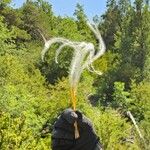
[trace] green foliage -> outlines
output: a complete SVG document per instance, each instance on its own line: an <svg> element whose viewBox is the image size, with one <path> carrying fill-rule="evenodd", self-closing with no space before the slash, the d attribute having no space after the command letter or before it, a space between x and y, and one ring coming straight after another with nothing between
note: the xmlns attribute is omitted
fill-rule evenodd
<svg viewBox="0 0 150 150"><path fill-rule="evenodd" d="M143 134L145 139L146 144L146 148L149 149L150 145L150 133L149 135L150 127L150 120L149 116L150 110L150 98L149 100L150 94L150 84L148 82L144 81L142 82L141 83L137 85L133 84L132 87L131 94L132 98L134 101L134 103L132 105L131 110L134 115L136 119L139 123L142 130L143 130Z"/></svg>
<svg viewBox="0 0 150 150"><path fill-rule="evenodd" d="M113 98L112 93L113 95L113 89L114 83L117 79L117 77L118 77L116 73L120 64L120 57L117 53L107 52L106 53L102 58L102 59L97 60L94 64L94 65L98 71L99 70L103 72L103 74L102 76L98 76L94 81L94 85L96 88L97 92L99 96L99 99L100 105L105 106L111 105L112 100Z"/></svg>
<svg viewBox="0 0 150 150"><path fill-rule="evenodd" d="M53 14L51 5L49 3L42 0L37 0L39 1L29 1L24 4L21 10L22 15L21 19L22 19L24 23L22 24L22 28L27 31L27 32L31 34L32 38L37 39L41 39L41 37L39 33L39 30L44 34L46 38L48 38L52 36L56 32L54 28L56 27L56 23L55 18Z"/></svg>
<svg viewBox="0 0 150 150"><path fill-rule="evenodd" d="M133 101L130 97L130 93L126 91L124 91L125 89L125 84L120 82L115 82L114 85L114 90L113 97L114 95L113 99L114 103L112 103L112 106L115 107L120 107L120 108L125 110L123 111L127 111L131 102Z"/></svg>
<svg viewBox="0 0 150 150"><path fill-rule="evenodd" d="M9 3L10 5L11 0L1 0L0 4L0 8L5 8Z"/></svg>
<svg viewBox="0 0 150 150"><path fill-rule="evenodd" d="M149 110L146 114L145 112L145 116L144 114L145 118L141 123L140 125L143 130L144 134L144 136L146 143L146 148L149 149L150 147L150 139L149 141L150 137L150 121L149 114L150 116Z"/></svg>
<svg viewBox="0 0 150 150"><path fill-rule="evenodd" d="M58 23L56 27L57 27L57 36L61 36L75 41L79 41L83 40L84 37L81 35L78 29L78 27L76 23L72 18L66 17L64 18L59 18L57 19L59 23ZM71 26L71 28L68 28L68 26Z"/></svg>
<svg viewBox="0 0 150 150"><path fill-rule="evenodd" d="M77 24L77 28L80 33L80 36L81 34L83 38L81 39L84 40L95 43L95 40L92 39L94 39L92 34L91 33L91 32L87 25L86 24L87 18L84 12L84 10L83 6L78 3L77 3L74 15L77 19L76 24Z"/></svg>
<svg viewBox="0 0 150 150"><path fill-rule="evenodd" d="M35 149L43 149L44 147L48 149L48 144L47 146L42 142L46 139L40 139L40 131L44 123L46 122L49 115L48 111L50 105L47 105L48 97L47 95L48 91L43 85L45 81L38 70L33 66L28 67L28 68L15 57L10 55L5 56L1 57L0 64L1 65L0 69L1 75L0 81L1 86L0 91L0 112L1 116L0 118L1 124L0 126L1 130L0 149L29 149L35 147Z"/></svg>
<svg viewBox="0 0 150 150"><path fill-rule="evenodd" d="M107 49L110 50L111 50L114 45L115 40L114 37L114 33L115 35L118 30L119 30L119 26L121 21L121 16L116 0L108 0L107 3L107 9L106 13L102 15L103 20L101 24L100 25L101 29L102 27L103 35L104 39L107 46Z"/></svg>
<svg viewBox="0 0 150 150"><path fill-rule="evenodd" d="M0 55L4 55L5 53L9 53L9 50L14 48L15 47L14 42L12 38L16 36L13 35L13 32L9 30L3 22L3 17L0 16L0 33L1 31L0 38Z"/></svg>
<svg viewBox="0 0 150 150"><path fill-rule="evenodd" d="M148 6L149 5L146 5L143 12L143 21L142 19L143 24L143 28L144 32L143 31L143 36L144 40L143 38L145 50L145 60L143 72L144 72L144 78L146 78L149 82L150 80L150 13L148 10L147 12Z"/></svg>
<svg viewBox="0 0 150 150"><path fill-rule="evenodd" d="M133 85L131 92L132 96L134 100L134 106L136 107L133 107L133 112L135 113L136 117L140 118L139 119L139 120L143 120L144 118L144 114L145 116L150 109L149 104L150 106L149 98L150 94L149 90L150 92L150 87L149 83L142 81L144 82L142 82L138 85L137 86Z"/></svg>

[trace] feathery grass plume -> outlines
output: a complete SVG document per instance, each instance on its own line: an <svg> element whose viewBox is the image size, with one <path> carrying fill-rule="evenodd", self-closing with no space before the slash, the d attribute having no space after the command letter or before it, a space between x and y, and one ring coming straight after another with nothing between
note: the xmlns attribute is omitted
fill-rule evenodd
<svg viewBox="0 0 150 150"><path fill-rule="evenodd" d="M77 42L71 41L67 39L59 37L50 39L51 40L46 40L46 39L40 31L39 32L41 35L45 43L44 48L41 53L42 57L43 62L44 61L44 57L46 52L48 51L52 44L59 43L63 44L56 50L55 60L57 64L58 62L58 60L57 59L62 49L67 46L72 48L73 49L74 49L73 57L71 62L69 78L70 78L71 94L73 109L75 112L76 108L76 95L77 87L82 71L86 68L90 71L98 74L102 74L101 73L95 70L92 64L93 62L104 54L106 48L104 42L98 29L95 25L91 25L88 21L87 24L94 34L99 42L99 48L96 54L95 53L95 49L93 43L81 42ZM77 122L74 123L75 131L75 139L79 138L79 131L77 126Z"/></svg>
<svg viewBox="0 0 150 150"><path fill-rule="evenodd" d="M95 35L99 43L99 48L96 54L95 53L95 49L93 43L81 42L70 41L70 40L64 38L58 37L49 39L51 40L46 40L42 33L40 32L41 35L45 43L44 48L41 53L42 57L43 62L44 61L44 57L46 52L48 51L52 44L59 43L63 44L56 50L55 60L57 64L58 62L58 57L60 53L64 47L70 47L75 50L74 51L72 60L70 68L70 75L69 73L70 80L70 84L72 88L74 88L75 92L77 90L77 86L82 72L86 67L90 72L95 72L95 73L100 75L102 73L95 70L92 64L93 62L104 54L106 48L104 42L98 29L96 26L97 25L91 25L88 21L87 24L91 30Z"/></svg>

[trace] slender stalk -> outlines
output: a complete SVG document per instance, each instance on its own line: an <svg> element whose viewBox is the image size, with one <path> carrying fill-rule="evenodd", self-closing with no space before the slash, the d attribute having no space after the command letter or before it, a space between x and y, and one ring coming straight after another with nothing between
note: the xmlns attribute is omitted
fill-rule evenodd
<svg viewBox="0 0 150 150"><path fill-rule="evenodd" d="M76 109L76 95L75 88L72 87L71 89L71 93L72 105L74 112Z"/></svg>
<svg viewBox="0 0 150 150"><path fill-rule="evenodd" d="M136 129L138 134L139 134L139 136L143 142L145 147L146 147L145 140L136 122L133 116L130 111L127 111L127 115L129 116L133 123Z"/></svg>
<svg viewBox="0 0 150 150"><path fill-rule="evenodd" d="M76 111L76 93L75 88L72 87L71 89L71 93L72 105L74 111ZM75 139L78 139L80 137L78 128L77 123L77 122L76 120L74 124L75 130Z"/></svg>

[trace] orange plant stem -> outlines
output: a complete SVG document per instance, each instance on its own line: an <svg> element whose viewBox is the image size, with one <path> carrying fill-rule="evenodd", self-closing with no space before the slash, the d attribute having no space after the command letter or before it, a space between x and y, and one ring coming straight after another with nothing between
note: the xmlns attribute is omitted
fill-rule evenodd
<svg viewBox="0 0 150 150"><path fill-rule="evenodd" d="M72 102L73 110L76 111L76 96L75 89L73 88L71 88L71 94ZM75 130L75 139L78 139L80 135L79 134L78 125L77 127L77 122L76 120L74 124Z"/></svg>
<svg viewBox="0 0 150 150"><path fill-rule="evenodd" d="M74 112L76 109L76 98L75 89L73 88L71 88L71 95L72 101L72 105Z"/></svg>

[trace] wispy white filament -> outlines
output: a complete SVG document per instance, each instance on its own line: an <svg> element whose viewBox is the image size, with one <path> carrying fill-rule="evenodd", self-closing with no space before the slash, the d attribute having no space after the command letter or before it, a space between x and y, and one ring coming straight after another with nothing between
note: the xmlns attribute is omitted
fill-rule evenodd
<svg viewBox="0 0 150 150"><path fill-rule="evenodd" d="M40 31L40 33L45 43L44 47L41 53L42 59L44 62L44 57L46 52L48 51L52 44L58 43L62 44L56 51L55 60L57 64L58 62L58 60L57 59L62 49L67 46L72 48L74 51L72 60L70 68L70 75L69 73L71 88L72 86L75 90L77 87L77 85L79 81L82 71L86 68L90 71L98 74L102 74L101 73L95 70L92 64L93 62L104 54L106 48L104 42L98 29L95 25L91 25L91 24L87 22L87 24L91 30L95 35L98 40L99 44L99 48L96 54L95 53L95 49L93 43L82 42L78 42L70 41L70 40L58 37L59 38L53 38L47 41Z"/></svg>

